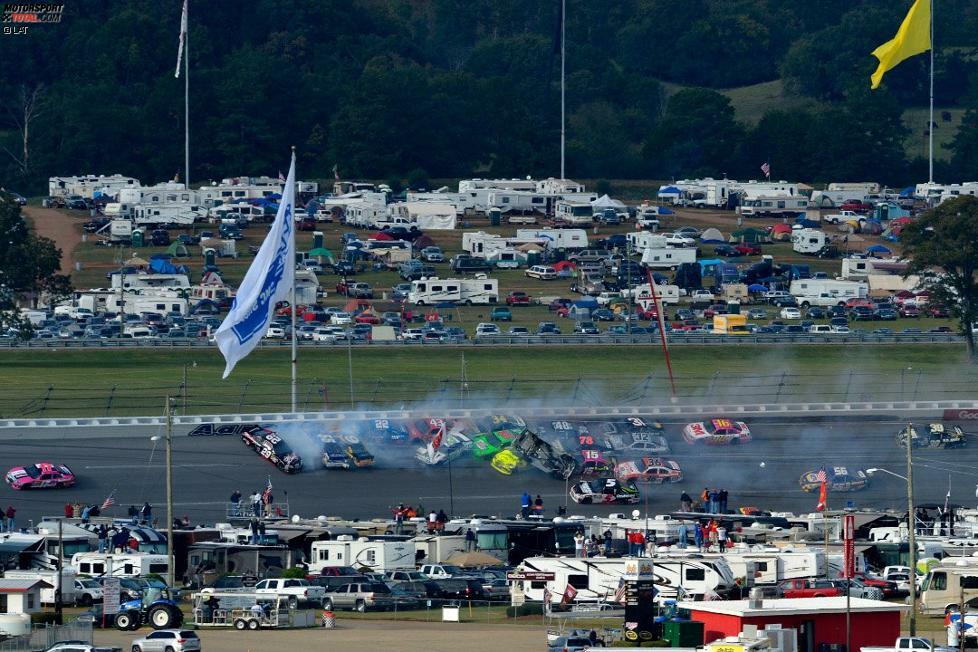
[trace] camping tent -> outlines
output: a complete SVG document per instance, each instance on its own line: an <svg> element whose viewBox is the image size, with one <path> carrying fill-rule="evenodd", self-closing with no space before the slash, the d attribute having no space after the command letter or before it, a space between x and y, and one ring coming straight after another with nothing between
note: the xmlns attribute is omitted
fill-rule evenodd
<svg viewBox="0 0 978 652"><path fill-rule="evenodd" d="M559 262L554 265L554 269L559 272L566 270L564 269L573 270L577 268L576 264L570 261L564 261Z"/></svg>
<svg viewBox="0 0 978 652"><path fill-rule="evenodd" d="M704 231L700 237L700 242L711 244L721 244L725 242L722 234L717 228L709 228Z"/></svg>
<svg viewBox="0 0 978 652"><path fill-rule="evenodd" d="M771 229L771 234L772 240L779 241L790 241L792 232L792 228L789 224L779 223L773 225Z"/></svg>
<svg viewBox="0 0 978 652"><path fill-rule="evenodd" d="M427 247L432 246L436 246L435 242L430 236L426 235L420 235L413 243L413 249L418 251Z"/></svg>
<svg viewBox="0 0 978 652"><path fill-rule="evenodd" d="M626 207L621 201L617 200L611 199L607 193L597 199L591 202L592 209L604 210L605 208L622 209Z"/></svg>
<svg viewBox="0 0 978 652"><path fill-rule="evenodd" d="M185 244L175 240L168 248L166 253L172 257L179 258L189 257L189 252Z"/></svg>
<svg viewBox="0 0 978 652"><path fill-rule="evenodd" d="M388 233L382 231L378 231L371 236L372 239L382 241L393 241L395 238Z"/></svg>
<svg viewBox="0 0 978 652"><path fill-rule="evenodd" d="M766 231L759 229L749 227L732 232L729 242L737 242L758 244L770 242L770 238Z"/></svg>

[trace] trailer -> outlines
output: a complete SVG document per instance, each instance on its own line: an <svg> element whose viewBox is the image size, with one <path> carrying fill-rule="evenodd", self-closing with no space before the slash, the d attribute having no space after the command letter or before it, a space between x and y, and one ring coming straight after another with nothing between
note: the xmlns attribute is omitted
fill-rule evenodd
<svg viewBox="0 0 978 652"><path fill-rule="evenodd" d="M822 250L828 243L828 237L824 232L818 229L805 228L793 230L791 238L793 251L797 253L808 254L815 254Z"/></svg>
<svg viewBox="0 0 978 652"><path fill-rule="evenodd" d="M648 249L664 249L668 247L666 236L647 231L634 231L626 234L626 240L630 250L638 252L643 252Z"/></svg>
<svg viewBox="0 0 978 652"><path fill-rule="evenodd" d="M793 216L806 213L808 206L808 198L801 196L765 195L750 197L744 197L738 211L743 217L764 217Z"/></svg>
<svg viewBox="0 0 978 652"><path fill-rule="evenodd" d="M85 198L92 199L95 193L108 191L108 193L114 195L124 188L133 188L141 185L139 180L119 174L109 175L92 175L53 177L49 177L49 187L48 196L54 198L66 198L70 196L80 196Z"/></svg>
<svg viewBox="0 0 978 652"><path fill-rule="evenodd" d="M550 249L586 249L588 245L588 237L585 229L559 229L543 228L541 229L517 229L515 238L533 241L545 241Z"/></svg>
<svg viewBox="0 0 978 652"><path fill-rule="evenodd" d="M206 216L206 212L194 204L178 204L148 205L137 205L133 207L133 221L137 226L152 225L177 226L192 226L196 220L203 220Z"/></svg>
<svg viewBox="0 0 978 652"><path fill-rule="evenodd" d="M680 248L667 247L663 248L648 248L643 251L641 261L643 265L653 268L658 268L675 269L682 264L696 262L697 254L697 249L693 248Z"/></svg>
<svg viewBox="0 0 978 652"><path fill-rule="evenodd" d="M410 541L365 537L356 538L348 535L342 535L333 540L312 542L308 569L310 573L321 573L325 568L350 566L370 572L382 573L393 570L415 570L416 549L414 543Z"/></svg>
<svg viewBox="0 0 978 652"><path fill-rule="evenodd" d="M555 206L554 217L564 223L575 226L586 225L591 225L594 221L594 211L590 202L557 201Z"/></svg>
<svg viewBox="0 0 978 652"><path fill-rule="evenodd" d="M162 576L166 576L169 568L167 555L160 554L114 553L82 552L71 556L70 566L76 574L94 577L139 577L153 574Z"/></svg>
<svg viewBox="0 0 978 652"><path fill-rule="evenodd" d="M245 589L240 591L204 591L193 594L192 624L198 628L233 628L240 631L250 630L312 627L316 625L316 612L307 609L289 608L288 596L272 595Z"/></svg>
<svg viewBox="0 0 978 652"><path fill-rule="evenodd" d="M845 305L849 299L868 297L868 287L866 283L854 281L827 279L799 279L791 282L789 291L803 308L813 305L822 306Z"/></svg>
<svg viewBox="0 0 978 652"><path fill-rule="evenodd" d="M512 190L494 190L488 194L488 209L497 209L504 213L512 212L549 214L554 198L553 196L544 195L534 191Z"/></svg>
<svg viewBox="0 0 978 652"><path fill-rule="evenodd" d="M408 296L408 301L416 305L436 305L442 303L459 303L464 305L489 304L495 304L499 301L498 288L498 280L489 278L483 274L479 274L473 279L440 279L436 277L429 277L413 281Z"/></svg>

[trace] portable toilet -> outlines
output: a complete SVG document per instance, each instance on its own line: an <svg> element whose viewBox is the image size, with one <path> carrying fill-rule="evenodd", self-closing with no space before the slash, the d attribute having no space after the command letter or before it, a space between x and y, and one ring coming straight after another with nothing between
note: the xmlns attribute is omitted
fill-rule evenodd
<svg viewBox="0 0 978 652"><path fill-rule="evenodd" d="M213 248L206 248L204 251L205 266L212 266L216 264L216 250Z"/></svg>
<svg viewBox="0 0 978 652"><path fill-rule="evenodd" d="M727 303L727 313L733 315L739 315L741 310L741 304L739 300L729 300Z"/></svg>
<svg viewBox="0 0 978 652"><path fill-rule="evenodd" d="M141 229L133 229L131 235L131 240L133 248L141 248L145 246L144 235L144 231Z"/></svg>
<svg viewBox="0 0 978 652"><path fill-rule="evenodd" d="M501 210L497 208L493 208L489 210L489 216L490 226L501 226Z"/></svg>
<svg viewBox="0 0 978 652"><path fill-rule="evenodd" d="M324 236L323 232L319 231L313 231L313 249L320 248L324 248Z"/></svg>

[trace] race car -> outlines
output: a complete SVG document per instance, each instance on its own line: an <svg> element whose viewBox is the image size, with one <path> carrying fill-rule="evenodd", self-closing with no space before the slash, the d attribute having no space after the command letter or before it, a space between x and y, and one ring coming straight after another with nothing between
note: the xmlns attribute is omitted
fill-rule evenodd
<svg viewBox="0 0 978 652"><path fill-rule="evenodd" d="M662 423L654 421L648 421L639 417L630 417L620 421L604 421L593 424L589 429L597 434L610 435L623 435L639 434L662 435L664 432L664 427Z"/></svg>
<svg viewBox="0 0 978 652"><path fill-rule="evenodd" d="M966 435L959 426L947 426L941 423L929 423L923 432L917 430L913 425L909 425L898 433L897 440L901 447L905 447L908 434L909 434L912 448L960 448L966 446Z"/></svg>
<svg viewBox="0 0 978 652"><path fill-rule="evenodd" d="M12 468L8 471L5 477L6 482L15 490L68 487L75 484L76 478L72 471L67 466L45 462L39 462L32 465Z"/></svg>
<svg viewBox="0 0 978 652"><path fill-rule="evenodd" d="M354 467L348 455L345 448L340 442L338 438L331 435L321 435L320 439L322 443L322 463L324 468L329 469L339 469L348 470Z"/></svg>
<svg viewBox="0 0 978 652"><path fill-rule="evenodd" d="M682 469L676 461L655 457L645 457L639 460L628 461L615 465L614 476L621 480L638 480L652 482L660 484L667 482L671 483L680 482L683 478Z"/></svg>
<svg viewBox="0 0 978 652"><path fill-rule="evenodd" d="M804 473L799 480L802 490L808 492L819 490L822 482L826 482L827 489L832 492L849 492L861 490L868 486L869 479L867 474L861 469L850 470L845 467L826 467L821 469Z"/></svg>
<svg viewBox="0 0 978 652"><path fill-rule="evenodd" d="M377 419L366 422L365 427L362 432L376 437L386 442L397 443L407 443L411 438L410 434L407 428L396 422L389 419Z"/></svg>
<svg viewBox="0 0 978 652"><path fill-rule="evenodd" d="M513 453L525 460L536 468L558 479L568 479L577 471L577 460L571 455L565 453L558 447L553 446L529 429L525 429L514 438L510 448Z"/></svg>
<svg viewBox="0 0 978 652"><path fill-rule="evenodd" d="M374 457L356 437L351 436L347 436L342 439L344 439L345 449L347 456L355 467L361 468L366 467L373 466L375 461Z"/></svg>
<svg viewBox="0 0 978 652"><path fill-rule="evenodd" d="M596 503L601 504L634 504L639 502L640 498L639 490L633 481L621 481L615 478L603 478L594 480L585 480L575 483L570 490L570 496L575 503L586 504Z"/></svg>
<svg viewBox="0 0 978 652"><path fill-rule="evenodd" d="M582 462L580 466L580 474L582 478L589 477L607 477L612 474L615 466L615 462L613 458L606 458L601 450L581 450Z"/></svg>
<svg viewBox="0 0 978 652"><path fill-rule="evenodd" d="M408 422L407 427L411 442L416 442L427 443L433 440L439 432L446 431L450 428L445 419L439 418L430 418Z"/></svg>
<svg viewBox="0 0 978 652"><path fill-rule="evenodd" d="M668 443L663 435L650 432L635 432L624 434L590 435L582 435L581 439L590 447L600 448L609 451L623 452L638 455L657 455L668 453L670 449Z"/></svg>
<svg viewBox="0 0 978 652"><path fill-rule="evenodd" d="M583 422L560 420L540 420L533 423L531 427L538 435L550 441L557 442L566 450L574 450L583 446L582 438L588 434L588 426Z"/></svg>
<svg viewBox="0 0 978 652"><path fill-rule="evenodd" d="M503 430L477 434L472 439L472 447L473 455L477 458L490 458L511 445L515 437L515 433L507 429Z"/></svg>
<svg viewBox="0 0 978 652"><path fill-rule="evenodd" d="M515 433L521 431L528 426L521 417L513 415L492 415L488 417L480 419L473 425L476 432L486 432L513 431Z"/></svg>
<svg viewBox="0 0 978 652"><path fill-rule="evenodd" d="M683 430L683 439L690 444L704 443L716 445L748 443L751 439L751 434L747 425L743 422L722 418L717 418L706 422L689 423Z"/></svg>
<svg viewBox="0 0 978 652"><path fill-rule="evenodd" d="M450 432L442 439L437 448L432 445L434 441L428 445L417 447L415 457L421 464L432 466L440 465L456 459L471 449L473 443L471 438L460 432Z"/></svg>
<svg viewBox="0 0 978 652"><path fill-rule="evenodd" d="M273 431L267 428L259 426L242 433L241 438L244 443L282 471L289 474L297 473L302 470L302 462L300 456L293 452L285 441Z"/></svg>
<svg viewBox="0 0 978 652"><path fill-rule="evenodd" d="M507 448L494 455L490 464L492 468L505 475L512 475L515 471L526 467L527 463L518 455Z"/></svg>

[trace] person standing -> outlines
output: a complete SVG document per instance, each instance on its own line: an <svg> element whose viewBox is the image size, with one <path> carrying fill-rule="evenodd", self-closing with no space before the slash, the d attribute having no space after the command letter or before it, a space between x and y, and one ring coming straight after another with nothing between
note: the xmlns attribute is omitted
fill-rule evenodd
<svg viewBox="0 0 978 652"><path fill-rule="evenodd" d="M259 524L257 516L252 516L250 523L251 536L250 543L253 544L257 544L258 538L258 524Z"/></svg>
<svg viewBox="0 0 978 652"><path fill-rule="evenodd" d="M262 497L260 491L256 490L254 494L251 497L253 516L257 518L262 516Z"/></svg>
<svg viewBox="0 0 978 652"><path fill-rule="evenodd" d="M682 511L688 513L692 511L692 500L687 492L683 491L680 498L680 506Z"/></svg>
<svg viewBox="0 0 978 652"><path fill-rule="evenodd" d="M584 557L584 537L583 532L579 531L574 535L574 541L575 557L580 558Z"/></svg>
<svg viewBox="0 0 978 652"><path fill-rule="evenodd" d="M466 551L470 552L475 550L476 538L475 534L471 528L468 528L465 534Z"/></svg>
<svg viewBox="0 0 978 652"><path fill-rule="evenodd" d="M687 538L688 536L687 525L685 521L680 521L677 532L678 542L678 547L681 549L686 549L687 545Z"/></svg>
<svg viewBox="0 0 978 652"><path fill-rule="evenodd" d="M644 555L643 554L645 547L645 536L640 530L636 530L633 535L634 539L635 547L635 555L640 557Z"/></svg>
<svg viewBox="0 0 978 652"><path fill-rule="evenodd" d="M709 488L704 488L703 492L701 493L700 498L702 506L704 512L709 513L710 511L709 505L710 499L710 492Z"/></svg>
<svg viewBox="0 0 978 652"><path fill-rule="evenodd" d="M439 532L444 531L445 526L448 521L447 515L442 508L438 512L436 519L436 527Z"/></svg>
<svg viewBox="0 0 978 652"><path fill-rule="evenodd" d="M719 493L719 501L720 499L719 512L723 514L727 513L728 493L726 489L721 489Z"/></svg>
<svg viewBox="0 0 978 652"><path fill-rule="evenodd" d="M90 519L90 506L86 505L82 510L81 521L82 523L87 524Z"/></svg>
<svg viewBox="0 0 978 652"><path fill-rule="evenodd" d="M530 494L526 491L524 491L521 497L521 514L524 520L529 518L532 501Z"/></svg>
<svg viewBox="0 0 978 652"><path fill-rule="evenodd" d="M437 526L437 513L432 509L428 516L427 521L427 531L429 534L433 534Z"/></svg>
<svg viewBox="0 0 978 652"><path fill-rule="evenodd" d="M723 553L726 549L727 537L727 532L726 528L721 525L717 529L717 536L718 548L719 552Z"/></svg>
<svg viewBox="0 0 978 652"><path fill-rule="evenodd" d="M145 501L140 513L141 520L143 524L150 524L152 521L152 507L148 501Z"/></svg>
<svg viewBox="0 0 978 652"><path fill-rule="evenodd" d="M604 545L604 556L609 557L611 552L612 546L612 533L610 528L603 533Z"/></svg>
<svg viewBox="0 0 978 652"><path fill-rule="evenodd" d="M16 509L12 505L8 505L8 507L5 513L7 530L9 532L14 532L16 529L15 521Z"/></svg>
<svg viewBox="0 0 978 652"><path fill-rule="evenodd" d="M704 538L704 534L702 525L700 522L696 522L694 529L694 541L698 551L702 552L703 548Z"/></svg>
<svg viewBox="0 0 978 652"><path fill-rule="evenodd" d="M399 535L403 533L403 527L405 516L405 511L404 504L400 503L397 508L394 509L393 512L395 523L395 533Z"/></svg>
<svg viewBox="0 0 978 652"><path fill-rule="evenodd" d="M650 558L654 557L654 554L656 546L656 534L654 530L648 530L645 535L645 548L646 556Z"/></svg>
<svg viewBox="0 0 978 652"><path fill-rule="evenodd" d="M231 515L237 517L241 515L240 506L242 495L240 491L236 489L230 496L231 511Z"/></svg>
<svg viewBox="0 0 978 652"><path fill-rule="evenodd" d="M64 514L66 519L69 519L73 517L73 507L71 503L67 503L64 507Z"/></svg>
<svg viewBox="0 0 978 652"><path fill-rule="evenodd" d="M719 493L715 488L709 492L709 500L710 508L709 512L712 514L717 514L719 510Z"/></svg>
<svg viewBox="0 0 978 652"><path fill-rule="evenodd" d="M99 527L98 531L98 535L99 553L105 553L107 548L108 533L106 525L103 522Z"/></svg>
<svg viewBox="0 0 978 652"><path fill-rule="evenodd" d="M542 497L538 493L534 501L533 511L535 516L539 518L543 516L544 511L544 507Z"/></svg>
<svg viewBox="0 0 978 652"><path fill-rule="evenodd" d="M258 536L259 536L258 540L259 544L264 545L266 541L266 526L264 521L260 521L258 524Z"/></svg>
<svg viewBox="0 0 978 652"><path fill-rule="evenodd" d="M139 509L134 505L130 505L127 512L129 517L131 525L136 525L138 520ZM77 511L73 504L73 513L74 517L78 517Z"/></svg>

